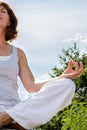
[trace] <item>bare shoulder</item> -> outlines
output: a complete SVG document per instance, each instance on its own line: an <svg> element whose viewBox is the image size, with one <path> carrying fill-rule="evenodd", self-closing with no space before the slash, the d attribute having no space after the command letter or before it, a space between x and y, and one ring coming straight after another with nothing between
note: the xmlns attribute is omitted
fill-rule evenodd
<svg viewBox="0 0 87 130"><path fill-rule="evenodd" d="M25 56L25 51L24 53L23 49L19 48L17 48L18 54L20 56Z"/></svg>
<svg viewBox="0 0 87 130"><path fill-rule="evenodd" d="M23 59L21 60L26 59L26 57L25 53L21 48L17 48L19 60Z"/></svg>
<svg viewBox="0 0 87 130"><path fill-rule="evenodd" d="M22 50L24 49L18 48L17 49L18 53L19 65L22 64L20 65L28 64L26 55L24 51Z"/></svg>

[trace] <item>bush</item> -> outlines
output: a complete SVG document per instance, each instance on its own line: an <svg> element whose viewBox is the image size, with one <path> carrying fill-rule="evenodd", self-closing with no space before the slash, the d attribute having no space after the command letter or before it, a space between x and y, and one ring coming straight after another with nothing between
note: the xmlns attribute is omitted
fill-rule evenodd
<svg viewBox="0 0 87 130"><path fill-rule="evenodd" d="M72 104L66 108L62 111L56 114L56 116L50 121L46 124L36 129L39 130L87 130L87 54L83 52L83 54L80 54L80 53L79 49L78 49L76 44L74 42L74 46L67 49L68 50L63 50L63 52L62 56L59 56L59 60L62 68L60 69L55 66L52 70L54 72L51 74L50 75L52 78L58 76L65 70L70 59L72 59L78 62L81 61L83 62L84 67L84 71L82 75L76 79L74 80L76 85L76 91Z"/></svg>
<svg viewBox="0 0 87 130"><path fill-rule="evenodd" d="M75 101L74 101L71 107L69 108L71 109L66 109L63 113L62 117L61 122L63 126L62 126L61 130L87 130L87 103L85 102L80 102L82 103Z"/></svg>

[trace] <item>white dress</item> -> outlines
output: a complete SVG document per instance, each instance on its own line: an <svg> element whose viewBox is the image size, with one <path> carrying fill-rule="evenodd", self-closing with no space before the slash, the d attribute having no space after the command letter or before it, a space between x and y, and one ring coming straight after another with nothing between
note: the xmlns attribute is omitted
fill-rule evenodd
<svg viewBox="0 0 87 130"><path fill-rule="evenodd" d="M50 81L44 85L42 89L31 97L23 101L20 101L17 92L17 85L18 67L17 50L14 46L13 48L13 53L11 57L8 60L4 61L0 61L0 84L0 110L1 112L4 111L8 113L15 121L28 130L31 130L41 125L46 123L56 115L56 113L62 110L71 103L75 92L75 85L73 81L69 79L62 79Z"/></svg>

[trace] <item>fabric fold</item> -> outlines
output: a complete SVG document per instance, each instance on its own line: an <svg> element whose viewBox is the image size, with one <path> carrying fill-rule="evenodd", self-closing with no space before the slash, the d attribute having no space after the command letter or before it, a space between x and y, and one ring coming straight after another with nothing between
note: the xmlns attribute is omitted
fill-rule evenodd
<svg viewBox="0 0 87 130"><path fill-rule="evenodd" d="M30 98L20 102L12 108L6 111L13 119L23 127L27 129L27 130L31 130L37 127L46 123L54 117L57 113L58 112L62 110L72 102L72 98L74 97L75 89L75 85L73 81L69 79L60 79L58 80L54 80L49 82L45 84L41 90L35 94Z"/></svg>

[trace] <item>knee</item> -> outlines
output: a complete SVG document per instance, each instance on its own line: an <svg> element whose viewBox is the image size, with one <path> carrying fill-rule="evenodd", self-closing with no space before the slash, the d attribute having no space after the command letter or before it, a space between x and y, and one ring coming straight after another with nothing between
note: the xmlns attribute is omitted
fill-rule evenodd
<svg viewBox="0 0 87 130"><path fill-rule="evenodd" d="M64 84L69 88L71 88L75 91L76 86L75 85L74 81L70 79L66 79L68 78L64 79Z"/></svg>

